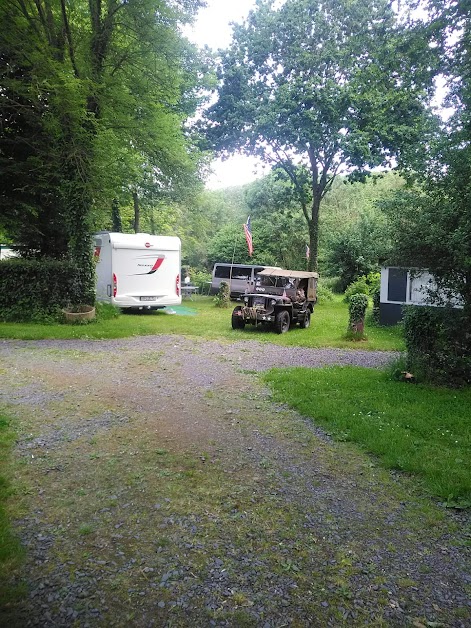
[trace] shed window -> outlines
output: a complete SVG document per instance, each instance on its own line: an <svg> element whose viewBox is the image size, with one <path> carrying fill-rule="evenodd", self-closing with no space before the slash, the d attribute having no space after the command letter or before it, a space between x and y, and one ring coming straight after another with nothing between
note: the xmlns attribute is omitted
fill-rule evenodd
<svg viewBox="0 0 471 628"><path fill-rule="evenodd" d="M388 293L388 301L406 303L407 280L408 272L406 269L394 268L389 268Z"/></svg>

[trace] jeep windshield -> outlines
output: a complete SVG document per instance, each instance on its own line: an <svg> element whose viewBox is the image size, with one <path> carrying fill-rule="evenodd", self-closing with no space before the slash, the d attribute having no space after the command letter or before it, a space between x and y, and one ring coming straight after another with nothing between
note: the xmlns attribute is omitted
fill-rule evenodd
<svg viewBox="0 0 471 628"><path fill-rule="evenodd" d="M289 277L271 276L261 275L257 275L257 280L256 285L261 287L268 288L288 288L293 287L293 282Z"/></svg>

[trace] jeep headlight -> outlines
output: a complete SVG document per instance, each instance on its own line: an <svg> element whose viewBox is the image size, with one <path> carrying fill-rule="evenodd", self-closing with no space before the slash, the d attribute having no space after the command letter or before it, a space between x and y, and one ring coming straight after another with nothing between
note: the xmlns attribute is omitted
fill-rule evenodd
<svg viewBox="0 0 471 628"><path fill-rule="evenodd" d="M244 303L247 304L249 300L248 297L244 297Z"/></svg>
<svg viewBox="0 0 471 628"><path fill-rule="evenodd" d="M270 302L270 305L274 306L275 304L276 306L276 300L272 299Z"/></svg>

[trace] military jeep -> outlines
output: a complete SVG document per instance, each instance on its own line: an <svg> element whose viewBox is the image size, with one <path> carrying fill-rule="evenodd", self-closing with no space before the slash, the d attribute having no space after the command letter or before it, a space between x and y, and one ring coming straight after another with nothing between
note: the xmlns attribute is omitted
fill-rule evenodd
<svg viewBox="0 0 471 628"><path fill-rule="evenodd" d="M255 284L255 292L246 294L241 297L244 304L236 306L232 313L232 329L243 329L246 324L259 325L272 325L278 334L287 332L291 326L298 324L303 328L308 328L316 301L317 273L281 269L277 268L267 268L257 274Z"/></svg>

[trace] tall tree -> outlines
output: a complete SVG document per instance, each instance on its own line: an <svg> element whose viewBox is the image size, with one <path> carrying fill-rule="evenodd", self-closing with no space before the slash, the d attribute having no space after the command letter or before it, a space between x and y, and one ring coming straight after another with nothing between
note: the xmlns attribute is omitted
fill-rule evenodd
<svg viewBox="0 0 471 628"><path fill-rule="evenodd" d="M429 2L430 29L435 29L445 43L445 51L443 57L443 71L449 91L445 102L453 108L453 114L442 126L442 133L432 145L421 151L420 169L415 161L417 186L401 193L391 202L386 204L392 225L391 231L395 237L394 250L391 261L400 261L405 265L427 268L433 273L440 289L432 298L439 300L441 294L460 295L469 326L471 319L471 70L471 6L468 2L456 3L439 0ZM471 354L469 333L462 341Z"/></svg>
<svg viewBox="0 0 471 628"><path fill-rule="evenodd" d="M1 205L8 208L9 225L40 254L68 255L82 271L83 298L88 300L93 294L93 268L90 243L96 201L104 199L97 190L108 189L107 208L123 187L137 182L126 179L127 165L136 160L135 153L139 152L168 185L182 168L189 172L198 166L197 154L184 128L184 122L196 104L197 82L192 50L179 33L180 24L188 20L199 5L199 0L160 1L156 0L81 0L71 3L60 0L14 0L0 6L2 92L0 151L0 166L10 183L1 197ZM63 238L54 239L58 231ZM18 179L23 171L27 178Z"/></svg>
<svg viewBox="0 0 471 628"><path fill-rule="evenodd" d="M311 254L310 267L315 270L318 264L319 218L321 203L338 173L345 172L362 179L371 168L399 164L425 134L426 122L425 108L432 94L432 81L436 52L426 37L412 39L405 28L398 23L388 0L287 0L281 6L273 0L260 0L244 25L235 27L232 45L222 53L219 75L218 101L207 111L207 136L217 151L228 153L239 150L249 154L257 154L265 161L284 169L291 181L308 227Z"/></svg>

